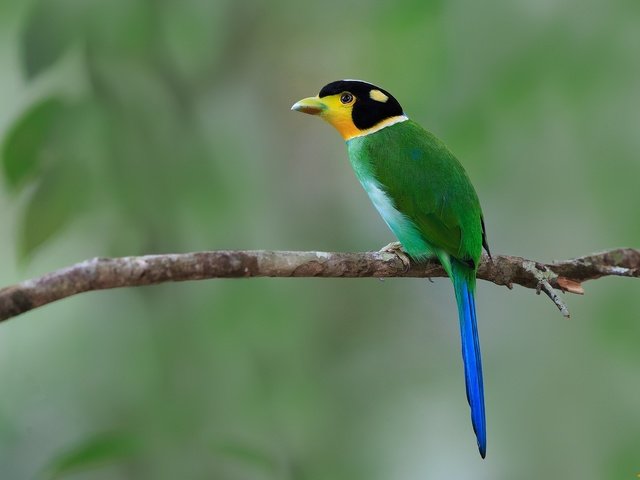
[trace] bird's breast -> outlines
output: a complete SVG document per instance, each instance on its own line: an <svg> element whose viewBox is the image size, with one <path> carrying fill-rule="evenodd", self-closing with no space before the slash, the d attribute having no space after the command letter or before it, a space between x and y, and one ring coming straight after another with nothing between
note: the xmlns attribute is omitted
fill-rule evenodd
<svg viewBox="0 0 640 480"><path fill-rule="evenodd" d="M387 225L401 243L408 254L415 258L420 258L429 255L432 249L420 233L414 222L398 209L390 196L386 193L381 185L373 177L361 177L358 175L359 180L374 206Z"/></svg>

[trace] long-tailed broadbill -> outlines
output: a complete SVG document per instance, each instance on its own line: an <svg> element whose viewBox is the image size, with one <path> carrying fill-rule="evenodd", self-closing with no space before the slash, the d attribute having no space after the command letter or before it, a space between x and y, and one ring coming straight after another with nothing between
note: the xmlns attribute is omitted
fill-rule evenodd
<svg viewBox="0 0 640 480"><path fill-rule="evenodd" d="M484 459L486 452L486 428L482 368L475 308L476 275L483 247L489 252L482 213L478 197L462 165L441 140L407 117L398 101L387 91L370 83L354 80L338 80L323 87L317 96L303 99L293 105L292 110L319 116L337 129L346 142L349 159L357 177L377 210L399 241L404 251L417 262L436 257L452 280L458 309L467 397L471 410L471 418L480 454Z"/></svg>

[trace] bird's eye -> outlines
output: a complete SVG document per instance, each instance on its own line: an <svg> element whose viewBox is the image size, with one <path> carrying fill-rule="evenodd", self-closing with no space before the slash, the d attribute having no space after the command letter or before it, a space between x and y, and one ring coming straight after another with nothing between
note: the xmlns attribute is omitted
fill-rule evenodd
<svg viewBox="0 0 640 480"><path fill-rule="evenodd" d="M344 104L349 104L353 102L354 98L352 94L348 92L343 92L340 98L340 101Z"/></svg>

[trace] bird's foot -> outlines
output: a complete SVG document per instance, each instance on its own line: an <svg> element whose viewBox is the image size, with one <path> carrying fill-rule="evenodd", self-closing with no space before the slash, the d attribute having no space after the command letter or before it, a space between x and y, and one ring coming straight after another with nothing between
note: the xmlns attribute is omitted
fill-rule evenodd
<svg viewBox="0 0 640 480"><path fill-rule="evenodd" d="M386 253L390 253L394 254L402 261L404 268L404 272L406 272L410 269L411 265L411 261L409 255L404 251L400 242L392 242L380 249L379 252Z"/></svg>
<svg viewBox="0 0 640 480"><path fill-rule="evenodd" d="M428 256L425 261L426 267L427 273L428 271L429 273L430 269L436 266L434 262L434 257L432 256ZM431 283L435 283L430 275L427 274L427 280ZM438 261L437 263L438 267L440 264Z"/></svg>

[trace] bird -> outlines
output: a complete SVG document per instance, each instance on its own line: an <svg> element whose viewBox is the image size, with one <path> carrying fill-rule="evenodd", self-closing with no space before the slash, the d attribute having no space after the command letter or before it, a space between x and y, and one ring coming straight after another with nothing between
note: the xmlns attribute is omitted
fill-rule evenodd
<svg viewBox="0 0 640 480"><path fill-rule="evenodd" d="M482 365L475 306L476 276L483 248L491 259L479 198L462 164L442 141L408 117L399 102L386 90L366 81L346 79L331 82L321 88L317 96L301 99L292 106L292 110L320 117L336 128L346 142L349 160L358 179L372 203L399 242L401 251L417 262L427 261L436 257L452 281L457 303L466 391L479 452L483 459L486 455L486 427Z"/></svg>

